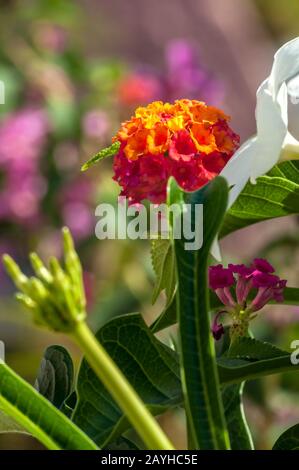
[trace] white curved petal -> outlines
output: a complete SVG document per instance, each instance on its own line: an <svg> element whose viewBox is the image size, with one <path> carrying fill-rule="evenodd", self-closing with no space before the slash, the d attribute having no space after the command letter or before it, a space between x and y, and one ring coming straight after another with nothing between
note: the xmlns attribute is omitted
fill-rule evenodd
<svg viewBox="0 0 299 470"><path fill-rule="evenodd" d="M288 122L287 115L287 89L286 84L282 84L276 100L274 101L269 89L268 79L262 83L257 92L257 100L256 113L257 129L256 152L252 158L252 164L250 172L250 176L254 179L268 172L279 160L281 149L287 133L287 126Z"/></svg>
<svg viewBox="0 0 299 470"><path fill-rule="evenodd" d="M291 133L288 132L283 143L282 149L281 151L279 160L280 162L290 160L298 160L299 158L299 141L293 137Z"/></svg>
<svg viewBox="0 0 299 470"><path fill-rule="evenodd" d="M228 208L230 208L237 198L240 193L243 189L248 181L251 175L252 161L256 153L257 145L257 137L253 137L246 141L237 151L221 172L220 175L226 178L228 184L231 188L229 194L229 199Z"/></svg>
<svg viewBox="0 0 299 470"><path fill-rule="evenodd" d="M275 55L273 65L270 76L262 83L257 92L256 118L257 124L257 135L245 142L235 154L222 171L221 175L226 178L231 189L229 196L229 208L233 203L249 180L254 181L258 177L266 173L286 155L292 153L295 158L299 158L299 144L288 132L288 91L286 83L299 73L299 38L295 38L280 48ZM299 96L299 79L293 82L293 93Z"/></svg>
<svg viewBox="0 0 299 470"><path fill-rule="evenodd" d="M273 94L275 100L283 82L287 81L299 73L299 38L295 38L282 46L276 53L274 57L273 65L269 79L269 83L271 91Z"/></svg>
<svg viewBox="0 0 299 470"><path fill-rule="evenodd" d="M288 89L288 93L290 97L293 104L298 104L299 102L299 75L297 75L289 81L287 85Z"/></svg>

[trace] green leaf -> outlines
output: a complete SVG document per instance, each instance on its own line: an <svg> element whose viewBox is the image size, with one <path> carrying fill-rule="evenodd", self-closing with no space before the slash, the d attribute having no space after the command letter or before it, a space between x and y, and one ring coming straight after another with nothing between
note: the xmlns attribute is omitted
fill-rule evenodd
<svg viewBox="0 0 299 470"><path fill-rule="evenodd" d="M0 364L0 409L41 442L49 449L54 450L96 450L97 446L73 423L42 396L31 386L15 373L5 364Z"/></svg>
<svg viewBox="0 0 299 470"><path fill-rule="evenodd" d="M225 411L225 415L230 438L230 441L232 450L249 450L253 449L253 443L249 428L247 423L242 400L243 396L243 391L245 382L234 385L222 386L222 397ZM226 326L224 335L222 341L216 343L217 356L226 354L230 346L230 342L229 327Z"/></svg>
<svg viewBox="0 0 299 470"><path fill-rule="evenodd" d="M289 352L279 357L275 357L268 359L259 360L254 362L242 359L234 359L223 356L217 359L220 380L222 384L231 384L238 383L249 380L254 380L264 376L285 372L293 372L299 370L299 365L292 365Z"/></svg>
<svg viewBox="0 0 299 470"><path fill-rule="evenodd" d="M225 411L226 420L229 432L231 446L232 450L253 450L253 443L245 415L242 399L244 385L243 383L238 385L231 385L223 388L222 395Z"/></svg>
<svg viewBox="0 0 299 470"><path fill-rule="evenodd" d="M16 421L1 410L1 404L0 406L0 433L8 433L12 432L15 433L23 433L28 434L24 428L16 422Z"/></svg>
<svg viewBox="0 0 299 470"><path fill-rule="evenodd" d="M117 141L110 146L104 149L103 149L86 162L81 168L81 171L85 171L95 164L99 161L109 157L111 157L118 153L120 147L120 143L121 142Z"/></svg>
<svg viewBox="0 0 299 470"><path fill-rule="evenodd" d="M175 289L176 285L175 266L175 261L174 250L172 242L168 239L161 239L151 240L151 253L152 263L156 276L156 282L152 298L152 303L155 303L160 293L164 290L166 294L167 300L167 304L171 303Z"/></svg>
<svg viewBox="0 0 299 470"><path fill-rule="evenodd" d="M156 339L139 314L130 314L113 319L101 328L96 336L99 341L126 376L141 398L154 414L159 414L171 407L178 406L182 400L178 359L175 352ZM78 400L73 417L74 422L96 442L100 445L106 447L109 442L113 442L130 427L116 403L89 366L85 359L81 364L77 384Z"/></svg>
<svg viewBox="0 0 299 470"><path fill-rule="evenodd" d="M240 359L244 359L250 361L254 361L266 359L270 359L276 357L280 357L284 355L288 355L289 353L280 349L275 346L271 344L266 342L262 342L253 338L247 337L241 337L232 344L230 348L225 355L230 358Z"/></svg>
<svg viewBox="0 0 299 470"><path fill-rule="evenodd" d="M293 426L287 430L280 436L276 442L273 447L273 450L299 450L299 424Z"/></svg>
<svg viewBox="0 0 299 470"><path fill-rule="evenodd" d="M299 182L295 182L281 177L273 176L264 176L257 179L257 184L248 183L240 195L235 203L226 215L219 237L223 237L234 231L258 222L288 215L298 214L299 210Z"/></svg>
<svg viewBox="0 0 299 470"><path fill-rule="evenodd" d="M176 302L175 291L173 297L171 301L166 303L166 305L164 309L158 317L152 324L150 327L152 332L156 333L176 323L177 323L177 313Z"/></svg>
<svg viewBox="0 0 299 470"><path fill-rule="evenodd" d="M71 393L73 386L74 371L72 359L67 350L61 346L57 345L54 345L47 348L42 359L35 386L38 392L46 398L58 408L60 408L64 401Z"/></svg>
<svg viewBox="0 0 299 470"><path fill-rule="evenodd" d="M76 391L73 391L64 401L61 406L60 409L61 412L71 419L72 417L73 412L77 402L77 396Z"/></svg>
<svg viewBox="0 0 299 470"><path fill-rule="evenodd" d="M166 305L164 310L166 311L173 301L177 283L177 280L175 266L175 256L172 238L170 235L169 239L164 239L160 238L152 240L151 245L151 256L153 268L156 275L156 281L152 298L152 303L155 303L160 293L165 290L167 300ZM177 212L178 206L181 207L184 201L184 193L177 184L174 178L170 176L167 186L167 206L169 211L167 215L168 217L168 226L170 231L172 230L174 217L178 214Z"/></svg>
<svg viewBox="0 0 299 470"><path fill-rule="evenodd" d="M193 231L195 220L194 213L196 204L203 204L203 237L204 243L201 249L194 251L184 249L186 241L183 237L174 241L177 266L178 283L177 302L179 321L183 375L183 388L185 396L187 414L192 434L192 440L199 449L229 449L229 440L225 420L216 363L214 342L210 330L210 318L209 293L207 285L207 268L209 255L212 244L217 234L226 209L228 194L228 188L225 180L219 176L202 189L196 192L186 194L185 202L191 204L192 210L191 219L193 223Z"/></svg>
<svg viewBox="0 0 299 470"><path fill-rule="evenodd" d="M287 161L275 166L268 172L267 176L284 178L293 182L297 184L299 184L299 161Z"/></svg>

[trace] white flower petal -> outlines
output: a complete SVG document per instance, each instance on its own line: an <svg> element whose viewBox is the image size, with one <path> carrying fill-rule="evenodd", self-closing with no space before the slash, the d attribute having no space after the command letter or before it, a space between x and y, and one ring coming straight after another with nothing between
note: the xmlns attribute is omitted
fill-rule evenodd
<svg viewBox="0 0 299 470"><path fill-rule="evenodd" d="M299 102L299 75L297 75L289 81L287 85L288 89L288 93L291 98L291 100L293 103L294 104L298 104Z"/></svg>
<svg viewBox="0 0 299 470"><path fill-rule="evenodd" d="M287 82L299 74L299 38L295 38L281 47L275 55L273 65L270 76L262 83L257 92L256 120L257 124L257 135L244 143L227 164L221 173L227 180L231 187L229 198L229 208L233 204L249 179L254 182L256 178L266 173L281 160L299 158L299 143L288 132L288 93ZM294 96L299 97L299 79L294 79L289 87Z"/></svg>
<svg viewBox="0 0 299 470"><path fill-rule="evenodd" d="M271 73L269 79L270 88L273 93L275 100L277 96L281 86L284 82L289 80L299 73L299 38L295 38L282 46L276 53L274 57L274 61Z"/></svg>
<svg viewBox="0 0 299 470"><path fill-rule="evenodd" d="M252 161L256 153L257 149L257 138L253 137L244 143L237 151L221 172L220 175L226 178L228 184L231 188L229 194L229 199L228 208L230 208L237 198L245 186L249 179L251 175Z"/></svg>
<svg viewBox="0 0 299 470"><path fill-rule="evenodd" d="M281 149L287 133L287 88L285 84L282 85L275 102L268 88L268 82L267 80L259 87L257 94L256 120L257 122L257 144L256 153L252 159L252 165L250 175L254 179L268 172L279 160Z"/></svg>
<svg viewBox="0 0 299 470"><path fill-rule="evenodd" d="M299 141L293 137L291 133L288 132L284 141L281 152L279 161L298 160L299 158Z"/></svg>

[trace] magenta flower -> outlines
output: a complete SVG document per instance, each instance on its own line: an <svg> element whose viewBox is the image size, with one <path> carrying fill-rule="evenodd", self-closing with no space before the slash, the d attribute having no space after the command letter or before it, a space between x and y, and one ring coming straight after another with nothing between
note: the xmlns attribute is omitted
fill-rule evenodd
<svg viewBox="0 0 299 470"><path fill-rule="evenodd" d="M39 171L39 162L46 140L49 127L46 115L43 111L38 109L26 108L11 115L5 118L0 125L0 173L1 177L0 198L0 219L2 219L32 223L38 216L39 204L46 190L46 184Z"/></svg>
<svg viewBox="0 0 299 470"><path fill-rule="evenodd" d="M185 39L174 39L167 44L165 56L166 62L166 77L167 99L171 101L177 99L187 96L191 99L198 99L199 96L204 101L214 104L219 104L223 98L223 86L210 72L203 64L198 56L197 52L198 48L194 46L191 42Z"/></svg>
<svg viewBox="0 0 299 470"><path fill-rule="evenodd" d="M273 274L275 270L271 264L266 260L262 259L255 259L250 266L229 264L227 269L221 265L209 267L209 286L214 291L225 307L221 313L225 312L230 315L233 321L233 326L232 330L236 332L247 331L249 321L256 316L255 312L259 311L268 303L273 300L279 302L283 302L283 292L287 282L286 280L281 280L278 276ZM217 322L219 314L217 314L212 325L212 332L216 340L220 338L225 330Z"/></svg>
<svg viewBox="0 0 299 470"><path fill-rule="evenodd" d="M214 318L211 329L214 339L218 341L219 340L220 340L224 333L225 333L224 328L222 323L218 323L218 320L219 316L224 312L219 312Z"/></svg>
<svg viewBox="0 0 299 470"><path fill-rule="evenodd" d="M207 68L201 59L198 53L198 46L185 39L173 39L166 45L165 52L165 61L162 73L146 64L141 64L130 73L122 78L118 87L118 98L121 105L131 107L138 105L145 105L153 101L159 100L172 102L177 99L181 99L187 97L190 99L198 99L218 106L223 101L224 93L224 86Z"/></svg>

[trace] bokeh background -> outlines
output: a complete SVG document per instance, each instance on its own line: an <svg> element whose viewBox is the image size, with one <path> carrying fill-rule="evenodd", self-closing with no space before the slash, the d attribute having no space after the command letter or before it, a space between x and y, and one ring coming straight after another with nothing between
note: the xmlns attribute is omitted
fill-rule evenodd
<svg viewBox="0 0 299 470"><path fill-rule="evenodd" d="M151 306L151 292L153 281L148 242L112 241L98 241L94 235L95 222L94 209L99 202L116 202L118 187L112 180L112 162L108 160L86 173L80 173L80 165L101 148L107 145L120 122L129 117L136 106L157 99L195 98L219 106L232 116L232 126L241 136L242 142L255 131L254 113L256 88L269 73L274 51L285 41L299 34L299 4L297 0L185 0L110 0L89 0L73 2L66 0L0 0L0 79L5 83L6 103L0 105L0 253L9 252L28 273L27 252L37 250L42 257L61 253L60 229L65 223L72 230L84 267L84 274L89 306L89 320L94 330L115 315L140 310L149 323L163 309L163 298ZM28 315L17 304L13 297L13 288L0 266L0 339L6 343L6 362L30 382L34 383L43 350L52 343L64 344L70 349L78 366L81 354L61 335L54 335L33 326ZM282 431L299 421L299 386L298 373L269 377L246 385L246 413L257 448L268 449ZM298 286L299 254L298 219L286 218L245 229L227 238L222 244L225 261L250 261L254 255L268 256L281 276L288 279L290 286ZM299 338L299 307L276 307L265 309L254 325L256 336L288 349L291 341ZM177 412L161 417L161 423L179 448L186 446L183 417ZM31 438L18 435L1 435L0 449L36 449L42 447ZM296 119L292 126L296 133Z"/></svg>

